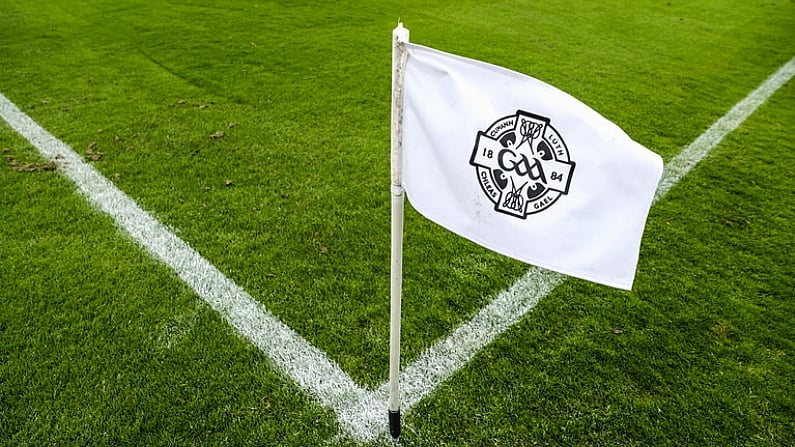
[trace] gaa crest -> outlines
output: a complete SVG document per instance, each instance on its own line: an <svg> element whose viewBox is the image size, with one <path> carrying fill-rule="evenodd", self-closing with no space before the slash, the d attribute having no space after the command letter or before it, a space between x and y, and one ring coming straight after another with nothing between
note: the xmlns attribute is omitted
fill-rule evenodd
<svg viewBox="0 0 795 447"><path fill-rule="evenodd" d="M568 149L558 132L551 126L548 118L519 110L516 114L501 118L484 131L479 131L469 164L476 168L477 177L483 191L494 204L496 211L524 219L530 214L538 213L552 206L561 196L568 193L575 164L570 158Z"/></svg>

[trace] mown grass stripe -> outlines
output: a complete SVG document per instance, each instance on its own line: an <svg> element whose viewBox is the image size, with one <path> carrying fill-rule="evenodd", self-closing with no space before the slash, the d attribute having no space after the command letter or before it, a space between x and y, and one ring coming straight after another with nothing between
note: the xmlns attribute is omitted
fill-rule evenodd
<svg viewBox="0 0 795 447"><path fill-rule="evenodd" d="M84 160L67 145L50 134L0 93L0 115L11 127L35 146L44 157L57 163L61 171L74 182L91 203L107 214L149 252L169 266L235 329L270 357L277 366L322 403L334 410L345 433L358 441L369 441L385 435L388 382L372 391L362 388L323 353L282 322L194 250L141 208ZM402 372L402 407L406 412L471 360L483 348L518 321L542 299L566 279L563 275L532 267L528 272L474 316L426 351ZM794 57L668 162L654 200L658 201L713 149L795 74Z"/></svg>

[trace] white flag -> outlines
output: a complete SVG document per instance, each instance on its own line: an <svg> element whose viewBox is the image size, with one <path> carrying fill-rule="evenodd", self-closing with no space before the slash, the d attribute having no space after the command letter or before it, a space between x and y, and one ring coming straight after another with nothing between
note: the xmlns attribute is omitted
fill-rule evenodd
<svg viewBox="0 0 795 447"><path fill-rule="evenodd" d="M632 140L620 128L573 97L539 80L496 66L404 42L407 55L403 68L402 127L402 181L411 204L424 216L458 234L502 254L538 266L618 288L632 289L643 229L663 165L660 157Z"/></svg>

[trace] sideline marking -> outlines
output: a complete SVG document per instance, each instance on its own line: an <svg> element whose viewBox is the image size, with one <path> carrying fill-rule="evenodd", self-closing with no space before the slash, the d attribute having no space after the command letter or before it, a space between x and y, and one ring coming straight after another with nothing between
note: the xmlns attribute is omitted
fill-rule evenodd
<svg viewBox="0 0 795 447"><path fill-rule="evenodd" d="M389 384L385 383L373 391L361 387L323 353L282 322L178 237L145 211L69 147L46 131L0 93L0 116L17 132L33 144L44 157L57 163L62 172L75 183L89 202L113 218L115 222L152 255L167 265L234 328L266 354L275 365L321 402L335 411L341 426L347 435L361 442L372 441L387 434L386 413ZM532 268L475 315L426 351L415 361L404 368L401 375L401 398L403 410L407 412L468 362L481 350L535 307L540 300L565 280L566 276L538 268ZM795 75L794 57L667 163L653 202L657 202L717 145Z"/></svg>
<svg viewBox="0 0 795 447"><path fill-rule="evenodd" d="M142 209L130 198L69 147L40 126L0 93L0 116L16 131L36 147L45 158L56 163L60 171L74 182L89 202L108 215L134 240L140 244L153 256L168 266L236 330L265 353L278 368L319 399L321 403L332 408L340 414L350 411L345 406L352 402L367 401L369 395L321 351L315 347L286 325L156 219Z"/></svg>

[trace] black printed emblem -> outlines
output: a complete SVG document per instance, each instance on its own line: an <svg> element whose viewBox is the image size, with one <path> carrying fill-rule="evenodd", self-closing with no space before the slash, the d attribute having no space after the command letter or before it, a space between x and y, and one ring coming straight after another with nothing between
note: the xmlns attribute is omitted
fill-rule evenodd
<svg viewBox="0 0 795 447"><path fill-rule="evenodd" d="M550 207L563 195L567 194L570 186L575 164L570 158L568 148L560 135L552 126L548 118L519 110L516 114L501 118L484 131L479 131L471 158L469 163L476 168L477 176L483 191L493 203L496 211L524 219L530 214L538 213Z"/></svg>

